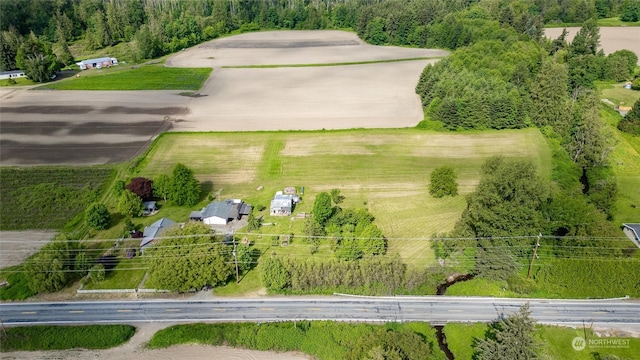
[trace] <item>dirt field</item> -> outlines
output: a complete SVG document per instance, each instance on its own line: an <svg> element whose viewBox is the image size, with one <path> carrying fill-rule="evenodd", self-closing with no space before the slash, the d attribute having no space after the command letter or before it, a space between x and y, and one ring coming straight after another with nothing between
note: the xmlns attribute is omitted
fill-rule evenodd
<svg viewBox="0 0 640 360"><path fill-rule="evenodd" d="M196 97L179 96L179 91L61 91L0 88L0 165L102 164L122 162L139 154L158 133L172 127L177 131L228 131L363 128L389 128L413 126L422 119L422 109L414 88L420 73L429 60L342 66L293 68L247 69L220 68L221 66L263 64L298 64L370 61L422 57L446 57L447 51L436 50L373 46L365 44L354 34L341 31L273 31L245 34L217 40L180 52L167 60L167 66L192 67L214 67L214 71Z"/></svg>
<svg viewBox="0 0 640 360"><path fill-rule="evenodd" d="M640 27L600 27L600 46L607 55L621 49L627 49L632 51L640 57ZM563 28L548 28L544 30L546 37L555 38L559 37L562 32ZM576 33L579 31L580 27L572 27L567 28L568 34L568 40L572 40ZM637 64L640 65L640 59Z"/></svg>
<svg viewBox="0 0 640 360"><path fill-rule="evenodd" d="M0 268L4 268L20 264L28 257L36 252L55 236L55 232L49 231L37 231L0 231Z"/></svg>

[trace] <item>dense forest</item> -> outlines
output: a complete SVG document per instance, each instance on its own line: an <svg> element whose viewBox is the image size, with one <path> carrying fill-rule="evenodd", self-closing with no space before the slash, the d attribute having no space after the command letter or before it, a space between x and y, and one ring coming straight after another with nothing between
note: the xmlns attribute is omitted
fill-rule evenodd
<svg viewBox="0 0 640 360"><path fill-rule="evenodd" d="M581 23L591 18L619 17L623 21L637 21L640 17L640 0L489 0L485 1L461 0L266 0L214 0L192 1L169 0L0 0L0 71L21 68L41 75L31 76L35 81L46 81L54 71L73 63L71 45L83 51L93 51L120 44L127 44L127 49L123 53L127 61L140 61L173 52L229 33L268 29L354 29L362 39L374 44L387 44L454 49L482 39L501 39L512 34L504 28L514 29L516 35L524 34L535 39L541 36L543 24L556 22L569 23Z"/></svg>
<svg viewBox="0 0 640 360"><path fill-rule="evenodd" d="M19 67L31 73L35 81L47 81L52 72L73 62L70 47L92 51L126 45L128 61L140 61L164 55L226 34L265 29L352 29L368 43L453 49L451 56L425 68L415 88L425 108L425 120L418 127L441 130L539 128L546 137L553 154L553 182L540 178L533 163L494 158L484 163L480 183L467 200L467 207L453 232L442 236L459 241L434 241L436 256L455 266L457 255L471 256L475 262L471 268L454 269L497 281L507 281L511 290L528 293L573 273L575 284L591 283L594 257L630 259L634 252L626 242L607 240L620 236L620 231L612 222L617 189L607 158L615 145L608 126L603 126L600 103L595 85L598 80L617 81L632 80L638 59L633 52L625 50L606 55L598 49L600 39L596 18L618 17L623 21L637 21L640 16L640 0L517 0L391 0L387 1L365 0L219 0L197 1L165 0L41 0L25 1L0 0L0 69L7 70ZM419 269L416 273L382 251L365 255L354 241L350 246L339 247L338 259L323 264L282 259L264 260L264 276L276 291L324 291L351 286L392 292L419 288L431 277L444 278L442 271ZM547 266L536 279L537 285L526 281L521 270L531 256L538 233L544 235L541 252L551 260L581 255L580 269L567 270L560 266ZM564 32L558 39L542 38L543 24L556 22L579 23L583 26L571 43ZM354 233L343 218L327 216L325 227L307 229L310 234L347 237ZM602 296L640 295L630 276L619 281L628 285ZM385 272L365 269L389 269L387 277L373 281L357 274ZM354 274L347 284L329 275L335 273ZM328 276L297 278L295 274L319 274L318 267L325 269ZM629 264L631 274L639 274L637 261ZM637 122L624 124L623 129L637 129ZM622 274L612 272L601 278L618 277ZM593 296L577 289L576 296ZM366 238L383 238L380 233ZM563 296L561 288L553 296Z"/></svg>

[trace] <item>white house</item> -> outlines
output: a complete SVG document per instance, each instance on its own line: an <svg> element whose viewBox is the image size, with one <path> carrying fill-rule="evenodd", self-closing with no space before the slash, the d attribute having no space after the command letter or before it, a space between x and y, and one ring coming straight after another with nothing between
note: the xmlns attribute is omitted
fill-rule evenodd
<svg viewBox="0 0 640 360"><path fill-rule="evenodd" d="M117 58L109 57L103 57L99 58L83 60L75 64L79 66L80 70L85 70L95 68L99 69L103 67L108 67L119 64Z"/></svg>
<svg viewBox="0 0 640 360"><path fill-rule="evenodd" d="M8 71L0 72L0 80L8 79L12 79L24 77L26 76L23 70L11 70L13 71Z"/></svg>
<svg viewBox="0 0 640 360"><path fill-rule="evenodd" d="M292 212L294 205L300 201L300 197L296 195L288 194L284 194L280 191L278 191L272 200L270 206L270 216L290 216Z"/></svg>

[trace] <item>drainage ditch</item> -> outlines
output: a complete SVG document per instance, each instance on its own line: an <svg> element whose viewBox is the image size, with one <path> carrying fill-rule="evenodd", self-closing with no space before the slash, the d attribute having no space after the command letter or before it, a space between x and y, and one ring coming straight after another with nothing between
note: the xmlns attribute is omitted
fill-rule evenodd
<svg viewBox="0 0 640 360"><path fill-rule="evenodd" d="M471 274L455 274L448 277L446 282L442 284L437 287L436 295L441 296L445 294L448 287L456 283L466 281L473 279L475 275ZM454 354L450 350L448 346L447 340L443 330L445 325L434 325L432 326L436 331L436 335L438 342L439 348L445 355L448 360L455 360Z"/></svg>

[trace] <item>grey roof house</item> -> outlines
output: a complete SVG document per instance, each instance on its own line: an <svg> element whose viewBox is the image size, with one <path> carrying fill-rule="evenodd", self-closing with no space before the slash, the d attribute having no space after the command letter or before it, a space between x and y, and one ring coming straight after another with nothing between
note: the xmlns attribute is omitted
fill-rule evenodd
<svg viewBox="0 0 640 360"><path fill-rule="evenodd" d="M238 199L230 199L222 202L212 202L200 211L200 218L205 224L212 225L226 225L230 220L239 219L244 215L248 215L251 210L251 206ZM191 219L198 220L198 216L197 212L193 212L189 215Z"/></svg>
<svg viewBox="0 0 640 360"><path fill-rule="evenodd" d="M140 244L140 250L141 252L153 242L156 238L160 237L163 232L167 229L176 225L177 223L167 218L163 217L149 226L145 227L142 240Z"/></svg>
<svg viewBox="0 0 640 360"><path fill-rule="evenodd" d="M279 191L276 194L272 200L270 206L270 216L290 216L292 212L294 205L298 203L300 200L299 196L295 195L288 194L286 195Z"/></svg>
<svg viewBox="0 0 640 360"><path fill-rule="evenodd" d="M633 241L636 245L640 247L640 224L623 224L623 231L628 238Z"/></svg>

